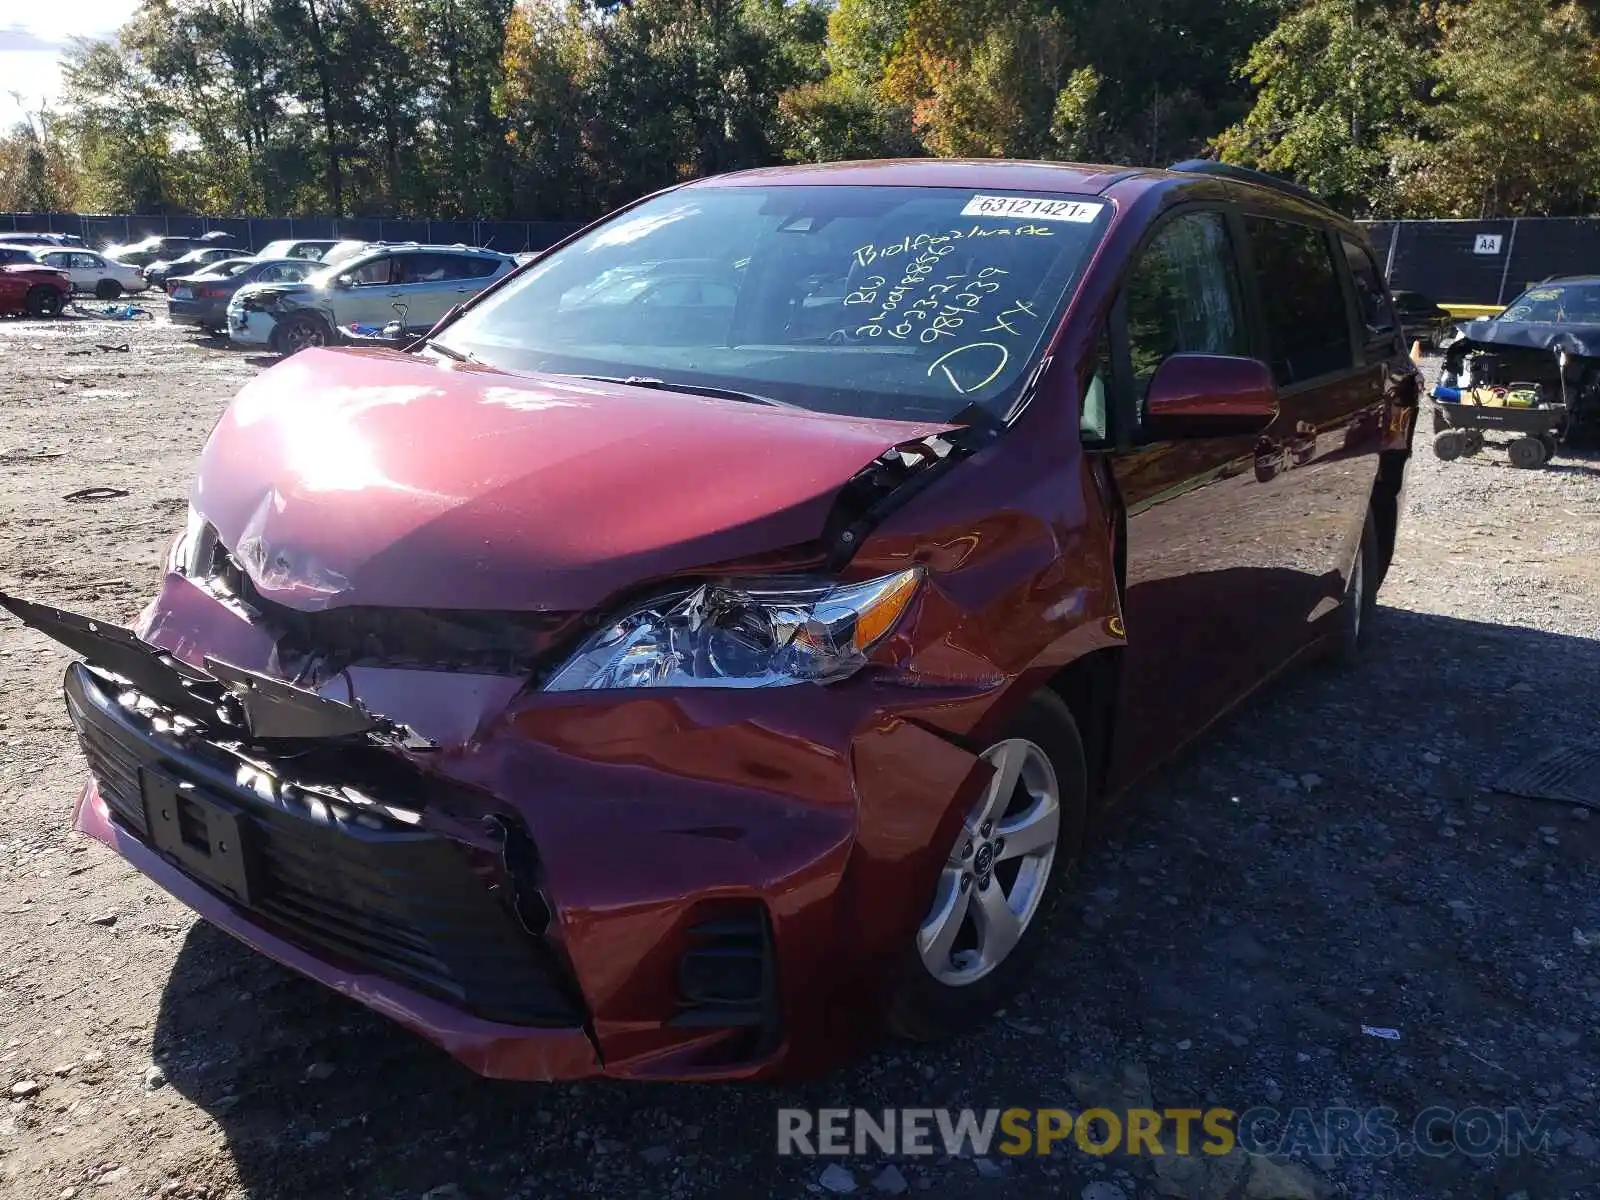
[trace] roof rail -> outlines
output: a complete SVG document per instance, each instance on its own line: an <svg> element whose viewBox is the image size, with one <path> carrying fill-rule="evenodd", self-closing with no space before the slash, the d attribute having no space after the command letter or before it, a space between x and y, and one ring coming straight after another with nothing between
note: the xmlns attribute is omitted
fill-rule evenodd
<svg viewBox="0 0 1600 1200"><path fill-rule="evenodd" d="M1182 173L1212 175L1257 185L1325 207L1326 202L1308 189L1289 181L1267 173L1231 164L1202 159L1190 159L1173 164L1168 170Z"/></svg>

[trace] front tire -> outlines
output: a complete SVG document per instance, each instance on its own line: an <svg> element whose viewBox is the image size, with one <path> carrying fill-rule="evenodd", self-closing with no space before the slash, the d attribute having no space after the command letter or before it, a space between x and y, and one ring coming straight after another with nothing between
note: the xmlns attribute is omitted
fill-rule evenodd
<svg viewBox="0 0 1600 1200"><path fill-rule="evenodd" d="M1548 456L1546 443L1536 436L1524 436L1516 439L1508 447L1508 459L1512 467L1522 469L1537 469L1545 466Z"/></svg>
<svg viewBox="0 0 1600 1200"><path fill-rule="evenodd" d="M36 318L54 318L62 312L63 302L61 294L57 289L43 285L36 285L29 290L25 298L25 306L28 316Z"/></svg>
<svg viewBox="0 0 1600 1200"><path fill-rule="evenodd" d="M331 333L326 324L317 318L302 314L289 317L275 328L272 335L272 346L278 353L287 356L308 348L321 347L331 344Z"/></svg>
<svg viewBox="0 0 1600 1200"><path fill-rule="evenodd" d="M971 1027L1010 1001L1023 986L1061 911L1082 854L1087 814L1087 770L1083 745L1070 709L1054 692L1036 694L983 756L997 769L948 851L927 915L912 937L888 1011L888 1027L899 1037L923 1042L944 1039Z"/></svg>

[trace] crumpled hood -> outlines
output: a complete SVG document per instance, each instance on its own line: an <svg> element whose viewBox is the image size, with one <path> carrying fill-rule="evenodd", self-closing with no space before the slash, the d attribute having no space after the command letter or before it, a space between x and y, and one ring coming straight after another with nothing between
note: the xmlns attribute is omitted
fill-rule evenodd
<svg viewBox="0 0 1600 1200"><path fill-rule="evenodd" d="M838 490L877 456L897 444L949 429L948 425L848 418L611 384L508 373L383 350L307 350L259 375L233 401L205 447L191 500L268 599L304 610L350 605L569 612L592 608L619 590L668 574L793 547L818 538Z"/></svg>
<svg viewBox="0 0 1600 1200"><path fill-rule="evenodd" d="M298 299L316 296L322 290L303 282L258 282L245 284L237 290L236 296L240 301L253 300L264 305L277 302L285 298Z"/></svg>
<svg viewBox="0 0 1600 1200"><path fill-rule="evenodd" d="M1466 340L1487 345L1553 351L1560 346L1565 346L1571 354L1583 357L1600 357L1600 327L1590 323L1511 322L1485 318L1462 323L1459 327Z"/></svg>

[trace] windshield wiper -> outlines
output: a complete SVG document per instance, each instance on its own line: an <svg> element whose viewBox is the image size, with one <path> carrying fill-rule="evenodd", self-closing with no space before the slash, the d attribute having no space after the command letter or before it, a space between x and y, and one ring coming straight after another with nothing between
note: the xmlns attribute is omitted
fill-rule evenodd
<svg viewBox="0 0 1600 1200"><path fill-rule="evenodd" d="M715 398L728 399L774 407L795 408L800 407L776 398L745 391L687 383L670 383L659 378L639 376L618 377L597 375L556 373L561 377L581 379L678 392Z"/></svg>
<svg viewBox="0 0 1600 1200"><path fill-rule="evenodd" d="M457 350L437 342L427 342L423 349L431 350L455 361L482 365L480 360L468 353Z"/></svg>

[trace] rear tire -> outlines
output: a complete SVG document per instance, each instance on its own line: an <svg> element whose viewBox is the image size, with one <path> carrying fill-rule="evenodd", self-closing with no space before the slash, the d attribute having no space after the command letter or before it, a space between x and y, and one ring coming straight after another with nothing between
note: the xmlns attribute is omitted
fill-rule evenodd
<svg viewBox="0 0 1600 1200"><path fill-rule="evenodd" d="M43 285L36 285L29 290L25 298L25 307L28 316L36 318L53 318L61 313L63 306L62 295L57 289Z"/></svg>
<svg viewBox="0 0 1600 1200"><path fill-rule="evenodd" d="M1370 642L1372 618L1376 605L1377 585L1380 576L1376 526L1370 507L1365 518L1360 544L1349 576L1339 611L1340 626L1328 656L1338 667L1349 668L1358 664Z"/></svg>
<svg viewBox="0 0 1600 1200"><path fill-rule="evenodd" d="M1435 455L1441 460L1448 462L1457 459L1465 452L1466 442L1464 432L1459 430L1451 429L1436 436L1434 442Z"/></svg>
<svg viewBox="0 0 1600 1200"><path fill-rule="evenodd" d="M99 299L108 301L113 300L120 296L123 290L121 285L114 280L104 279L95 284L94 295Z"/></svg>
<svg viewBox="0 0 1600 1200"><path fill-rule="evenodd" d="M1049 690L1035 694L984 756L1015 765L1011 792L988 788L968 816L949 854L922 925L909 936L901 972L888 1005L887 1022L895 1036L916 1041L940 1041L976 1024L1010 1001L1026 982L1033 963L1049 940L1071 888L1083 847L1087 813L1087 773L1084 747L1069 707ZM1004 924L984 915L999 904L1017 920L1021 934L996 954L991 932ZM1047 831L1052 818L1056 821L1053 839ZM1006 856L1007 834L1014 845ZM960 930L941 938L945 928Z"/></svg>

